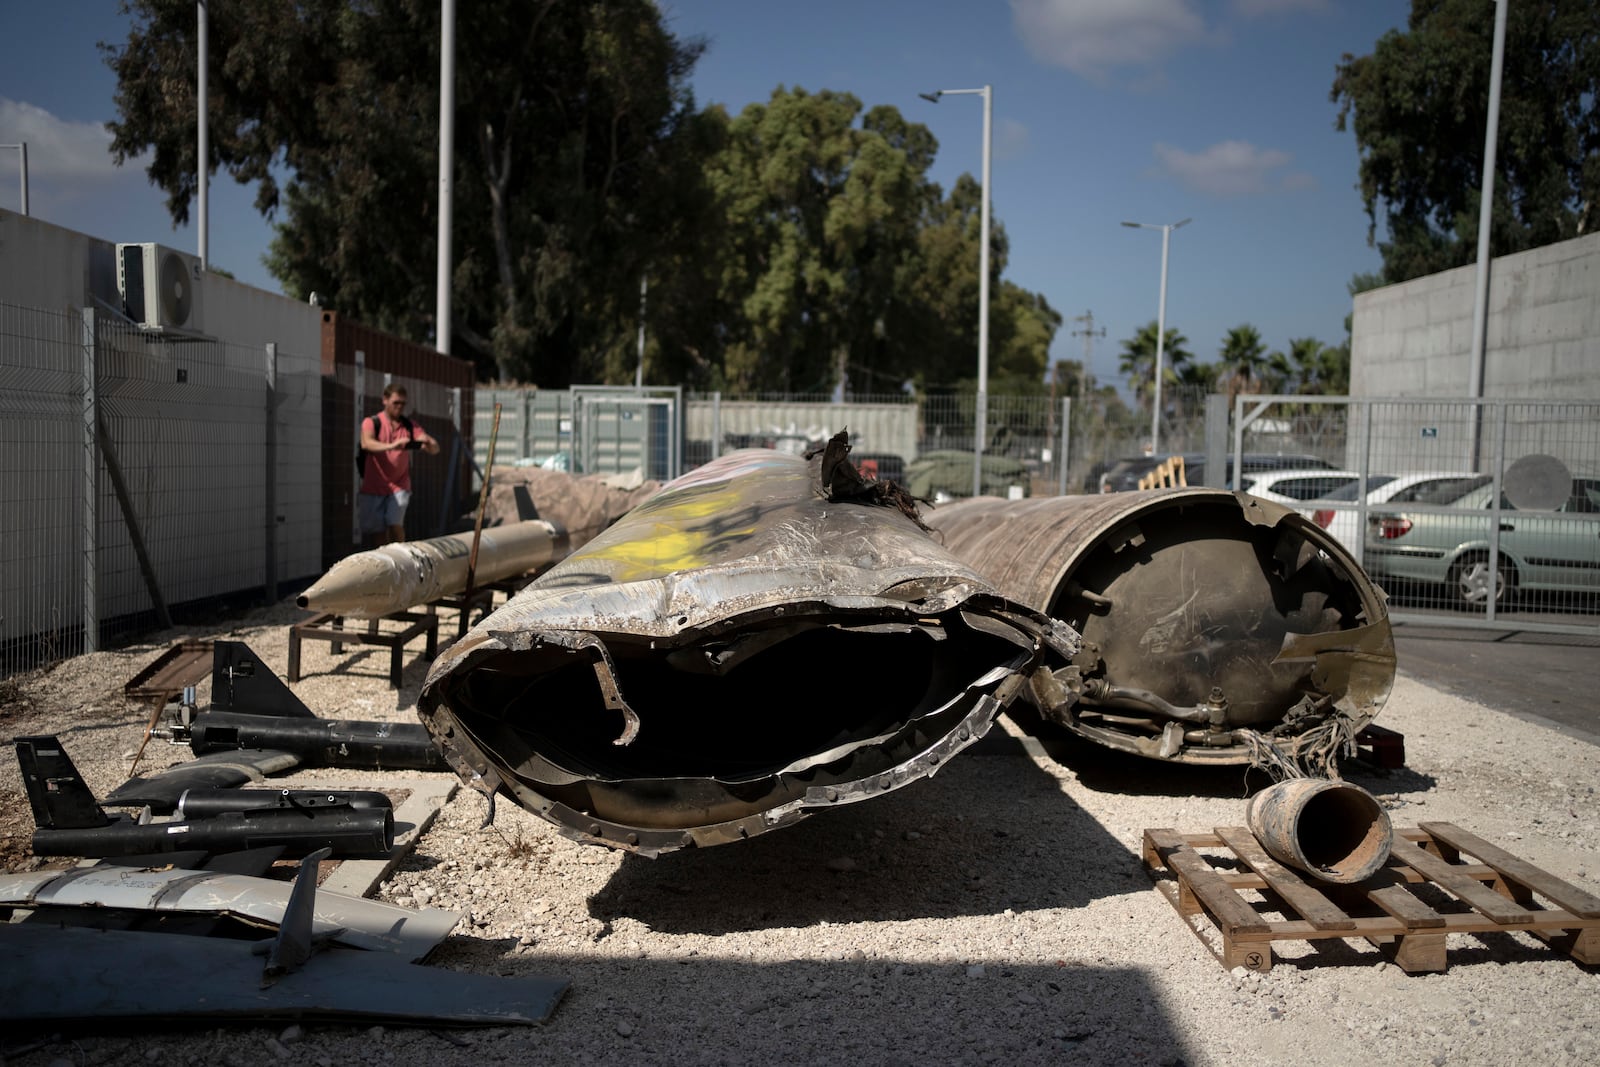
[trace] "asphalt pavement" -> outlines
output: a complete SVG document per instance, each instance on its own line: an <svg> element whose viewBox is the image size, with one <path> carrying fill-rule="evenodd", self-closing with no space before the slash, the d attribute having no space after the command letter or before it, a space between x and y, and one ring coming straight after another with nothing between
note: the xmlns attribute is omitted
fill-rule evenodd
<svg viewBox="0 0 1600 1067"><path fill-rule="evenodd" d="M1600 632L1590 637L1505 630L1460 629L1415 623L1394 624L1398 670L1435 687L1600 745Z"/></svg>

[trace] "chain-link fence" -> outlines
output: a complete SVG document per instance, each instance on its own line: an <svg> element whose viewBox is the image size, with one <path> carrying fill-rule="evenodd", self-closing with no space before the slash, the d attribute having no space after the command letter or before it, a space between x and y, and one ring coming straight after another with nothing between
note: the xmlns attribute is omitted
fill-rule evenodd
<svg viewBox="0 0 1600 1067"><path fill-rule="evenodd" d="M0 477L5 503L0 520L0 675L29 668L228 605L275 599L279 580L319 572L320 398L318 355L239 346L181 334L143 330L125 320L90 311L62 313L0 304Z"/></svg>
<svg viewBox="0 0 1600 1067"><path fill-rule="evenodd" d="M1352 399L1299 396L1238 397L1234 421L1234 454L1302 451L1324 459L1341 484L1330 489L1326 477L1297 479L1310 495L1294 490L1292 472L1255 472L1243 464L1239 487L1298 508L1334 534L1390 596L1394 618L1463 626L1590 634L1600 630L1600 403L1515 400Z"/></svg>

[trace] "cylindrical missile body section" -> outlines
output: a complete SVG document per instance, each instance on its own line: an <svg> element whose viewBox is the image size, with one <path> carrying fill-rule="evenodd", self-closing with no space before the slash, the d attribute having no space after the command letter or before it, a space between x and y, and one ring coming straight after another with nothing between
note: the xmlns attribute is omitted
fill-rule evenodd
<svg viewBox="0 0 1600 1067"><path fill-rule="evenodd" d="M443 770L447 767L428 733L416 723L395 723L359 720L339 720L208 710L195 718L188 729L190 747L197 756L242 749L282 750L295 754L304 765L367 768L378 770L412 769Z"/></svg>
<svg viewBox="0 0 1600 1067"><path fill-rule="evenodd" d="M392 544L346 556L297 598L299 607L353 617L376 618L464 591L474 534L461 533L420 541ZM559 526L542 520L532 520L481 530L474 580L476 586L525 574L561 559L567 552L567 536Z"/></svg>
<svg viewBox="0 0 1600 1067"><path fill-rule="evenodd" d="M1200 763L1249 763L1251 743L1233 730L1246 726L1293 751L1301 737L1341 716L1343 726L1356 731L1377 716L1392 685L1396 661L1385 598L1338 541L1294 510L1225 490L1189 488L1019 500L976 498L940 506L926 517L954 555L991 579L1002 593L1079 630L1084 646L1069 666L1055 672L1056 687L1033 685L1031 695L1046 716L1103 745L1160 758Z"/></svg>
<svg viewBox="0 0 1600 1067"><path fill-rule="evenodd" d="M392 810L392 802L386 794L371 790L316 790L294 789L233 788L229 789L190 789L181 794L175 807L178 817L186 819L202 819L239 812L288 809L306 813L339 808L354 810Z"/></svg>
<svg viewBox="0 0 1600 1067"><path fill-rule="evenodd" d="M325 847L340 856L376 856L386 854L393 846L394 829L393 812L389 808L364 810L342 806L300 810L268 809L233 812L200 819L139 823L123 818L95 827L36 829L31 843L36 856L84 856L93 857L138 856L190 850L229 852L274 846L283 846L285 856L302 857Z"/></svg>
<svg viewBox="0 0 1600 1067"><path fill-rule="evenodd" d="M419 698L419 713L452 766L474 789L505 794L576 839L648 854L742 840L824 808L878 796L928 775L986 732L995 713L1020 690L1046 644L1064 657L1077 649L1071 631L998 596L986 579L942 550L905 509L831 497L820 479L820 462L769 450L745 450L722 457L678 479L519 593L436 659Z"/></svg>

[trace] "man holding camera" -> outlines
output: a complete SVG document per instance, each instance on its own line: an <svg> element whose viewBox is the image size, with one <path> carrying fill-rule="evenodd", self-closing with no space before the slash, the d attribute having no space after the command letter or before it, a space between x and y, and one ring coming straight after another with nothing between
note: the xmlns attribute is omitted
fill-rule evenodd
<svg viewBox="0 0 1600 1067"><path fill-rule="evenodd" d="M405 541L404 516L411 497L410 451L419 448L433 455L440 451L439 443L405 415L407 392L403 385L391 383L383 390L383 411L362 421L360 446L363 460L358 499L358 510L361 530L371 546Z"/></svg>

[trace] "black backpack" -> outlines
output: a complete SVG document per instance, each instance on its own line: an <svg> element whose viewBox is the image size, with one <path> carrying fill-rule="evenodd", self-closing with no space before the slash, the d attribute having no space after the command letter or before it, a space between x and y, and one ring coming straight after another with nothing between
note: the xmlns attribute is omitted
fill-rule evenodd
<svg viewBox="0 0 1600 1067"><path fill-rule="evenodd" d="M364 475L365 464L367 455L366 450L361 447L358 439L355 464L358 475ZM402 414L398 420L400 424L406 431L408 435L414 435L413 427L409 418ZM381 432L381 426L377 421L378 415L367 417L373 421L373 437L378 437Z"/></svg>

